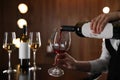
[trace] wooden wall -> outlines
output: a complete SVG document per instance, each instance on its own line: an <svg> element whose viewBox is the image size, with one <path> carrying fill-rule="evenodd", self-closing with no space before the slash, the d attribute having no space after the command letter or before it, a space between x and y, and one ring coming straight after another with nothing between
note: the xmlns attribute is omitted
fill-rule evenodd
<svg viewBox="0 0 120 80"><path fill-rule="evenodd" d="M5 65L7 65L8 55L7 57L7 52L2 49L2 47L3 33L6 31L16 31L16 33L18 34L18 38L21 32L17 25L17 20L22 17L23 18L25 18L28 22L28 30L31 31L40 31L41 33L42 45L40 49L38 50L37 55L37 63L48 63L52 64L53 62L53 57L47 57L46 54L46 48L47 42L49 38L55 27L59 27L62 25L75 25L77 22L86 20L90 20L98 15L102 13L102 8L107 5L108 6L111 8L111 11L115 11L119 9L120 9L120 1L118 0L0 0L0 66ZM101 50L101 44L102 40L95 39L81 38L76 35L77 34L72 33L72 45L70 50L70 54L74 57L79 60L90 60L98 58L100 54ZM17 8L18 4L23 2L26 3L28 5L29 9L28 13L23 15L19 13L18 9ZM18 56L18 49L16 49L12 54L12 61L13 65L15 65L19 63Z"/></svg>

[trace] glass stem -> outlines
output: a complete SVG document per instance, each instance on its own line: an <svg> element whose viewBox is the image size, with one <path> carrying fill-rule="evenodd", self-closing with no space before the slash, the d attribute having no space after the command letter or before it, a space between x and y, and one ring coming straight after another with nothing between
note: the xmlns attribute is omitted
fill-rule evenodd
<svg viewBox="0 0 120 80"><path fill-rule="evenodd" d="M34 71L33 74L33 80L36 80L36 71Z"/></svg>
<svg viewBox="0 0 120 80"><path fill-rule="evenodd" d="M58 69L58 65L56 65L55 68Z"/></svg>
<svg viewBox="0 0 120 80"><path fill-rule="evenodd" d="M11 76L12 75L8 74L8 80L11 80Z"/></svg>
<svg viewBox="0 0 120 80"><path fill-rule="evenodd" d="M9 56L8 65L8 69L11 70L11 52L8 52L8 58Z"/></svg>
<svg viewBox="0 0 120 80"><path fill-rule="evenodd" d="M33 54L33 64L35 68L36 66L36 51L34 51Z"/></svg>

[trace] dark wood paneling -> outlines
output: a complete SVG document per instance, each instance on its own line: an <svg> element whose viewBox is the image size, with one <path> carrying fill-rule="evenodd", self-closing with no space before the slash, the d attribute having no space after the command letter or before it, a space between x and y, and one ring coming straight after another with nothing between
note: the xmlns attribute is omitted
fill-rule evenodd
<svg viewBox="0 0 120 80"><path fill-rule="evenodd" d="M0 65L4 65L7 64L7 54L3 54L6 52L2 49L2 45L3 33L6 31L16 31L18 35L19 33L20 35L20 30L17 26L17 20L21 17L25 18L28 22L28 27L29 31L40 31L41 33L42 45L40 49L38 50L37 55L37 63L53 63L53 56L52 58L48 57L46 57L46 49L47 41L50 37L51 33L53 32L54 28L59 27L62 25L66 24L70 25L74 25L78 22L80 21L89 20L102 13L102 8L106 5L108 5L111 9L111 11L114 11L120 9L120 4L119 6L120 1L118 0L31 0L0 0ZM79 60L89 60L94 59L99 57L101 50L101 40L95 39L86 39L78 37L76 34L72 33L72 44L70 52L70 54L74 57ZM23 15L19 13L19 12L17 9L17 5L22 2L24 2L28 5L29 9L28 13ZM14 65L18 63L18 55L17 50L12 54L12 58L16 59L16 62L12 60Z"/></svg>

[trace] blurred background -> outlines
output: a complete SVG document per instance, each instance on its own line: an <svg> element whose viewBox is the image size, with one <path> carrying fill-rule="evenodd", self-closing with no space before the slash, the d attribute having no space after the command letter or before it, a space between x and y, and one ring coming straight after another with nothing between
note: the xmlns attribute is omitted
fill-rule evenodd
<svg viewBox="0 0 120 80"><path fill-rule="evenodd" d="M51 52L50 54L47 50L47 47L51 34L56 27L60 27L62 25L74 25L78 22L88 20L90 20L100 14L103 13L103 8L105 7L109 7L111 12L112 11L120 10L120 0L0 0L0 68L4 67L2 66L7 66L8 56L7 52L2 48L3 38L3 33L6 31L14 31L17 33L17 37L19 38L21 34L21 29L18 27L17 22L20 18L24 18L27 22L28 27L28 31L40 31L41 33L41 38L42 44L38 51L37 52L37 64L43 64L41 63L49 64L53 64L54 56L53 57ZM102 40L100 39L91 39L78 37L75 33L72 33L72 43L70 51L70 55L71 55L78 60L92 60L98 58L100 58L99 57L101 53L101 46ZM12 66L19 64L18 53L18 49L16 49L12 54L11 59L12 57ZM18 11L18 6L20 3L24 3L28 6L28 10L27 13L20 13L19 9ZM107 76L103 75L102 78L106 77ZM32 59L32 52L31 54L31 61ZM105 79L100 79L103 80Z"/></svg>

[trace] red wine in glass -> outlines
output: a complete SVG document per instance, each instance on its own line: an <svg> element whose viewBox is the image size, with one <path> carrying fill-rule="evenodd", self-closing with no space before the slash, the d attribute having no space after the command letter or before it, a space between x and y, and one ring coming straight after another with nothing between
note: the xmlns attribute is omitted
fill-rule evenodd
<svg viewBox="0 0 120 80"><path fill-rule="evenodd" d="M52 47L53 47L54 52L56 55L61 55L61 56L60 57L60 58L64 58L64 55L63 57L61 54L67 51L68 51L69 47L70 49L71 37L70 32L61 32L60 29L56 29L56 30L52 35L50 40L51 42ZM49 69L48 70L49 75L56 77L60 77L60 76L64 75L64 71L56 65L56 66Z"/></svg>

